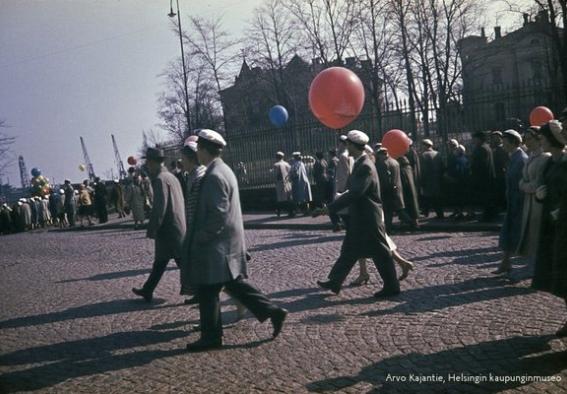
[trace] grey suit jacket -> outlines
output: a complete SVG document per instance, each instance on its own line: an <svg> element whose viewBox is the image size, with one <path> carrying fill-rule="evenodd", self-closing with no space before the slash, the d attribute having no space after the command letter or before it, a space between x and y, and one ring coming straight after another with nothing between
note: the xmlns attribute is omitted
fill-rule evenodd
<svg viewBox="0 0 567 394"><path fill-rule="evenodd" d="M233 172L221 159L217 158L209 164L202 181L199 199L190 235L190 246L188 262L190 284L196 286L223 283L231 281L239 277L246 277L246 252L243 223L237 180Z"/></svg>
<svg viewBox="0 0 567 394"><path fill-rule="evenodd" d="M181 247L186 231L184 199L180 184L177 178L163 166L161 172L152 181L152 186L154 194L154 201L147 230L147 236L155 240L155 259L161 259L177 258L181 257Z"/></svg>

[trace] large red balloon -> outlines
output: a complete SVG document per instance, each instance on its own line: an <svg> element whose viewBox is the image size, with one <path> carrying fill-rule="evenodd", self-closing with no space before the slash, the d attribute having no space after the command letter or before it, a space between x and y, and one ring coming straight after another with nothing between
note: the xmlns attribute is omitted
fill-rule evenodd
<svg viewBox="0 0 567 394"><path fill-rule="evenodd" d="M127 160L128 164L132 166L136 165L137 163L136 159L132 156L129 156Z"/></svg>
<svg viewBox="0 0 567 394"><path fill-rule="evenodd" d="M309 94L309 102L311 110L316 118L322 123L328 127L336 129L344 127L353 121L360 113L363 107L365 98L364 89L362 83L355 73L343 67L331 67L320 72L311 83Z"/></svg>
<svg viewBox="0 0 567 394"><path fill-rule="evenodd" d="M392 129L385 134L382 139L382 146L388 149L388 154L395 159L399 158L407 153L411 144L410 138L402 131L398 129Z"/></svg>
<svg viewBox="0 0 567 394"><path fill-rule="evenodd" d="M530 116L530 122L531 126L541 126L553 119L554 119L554 115L552 111L548 108L544 106L538 106L531 111Z"/></svg>

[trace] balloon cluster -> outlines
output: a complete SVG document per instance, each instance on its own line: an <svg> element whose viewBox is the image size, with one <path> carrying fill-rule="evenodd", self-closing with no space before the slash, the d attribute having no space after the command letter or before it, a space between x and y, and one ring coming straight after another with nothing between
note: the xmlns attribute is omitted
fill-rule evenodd
<svg viewBox="0 0 567 394"><path fill-rule="evenodd" d="M49 179L45 177L41 174L41 170L37 168L33 168L31 171L31 175L34 177L31 180L31 194L34 196L38 196L43 197L49 194L51 190L51 187L49 183Z"/></svg>

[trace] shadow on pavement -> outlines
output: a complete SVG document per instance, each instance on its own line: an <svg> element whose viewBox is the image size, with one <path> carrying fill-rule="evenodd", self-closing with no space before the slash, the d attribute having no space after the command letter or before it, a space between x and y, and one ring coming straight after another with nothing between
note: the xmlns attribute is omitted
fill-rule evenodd
<svg viewBox="0 0 567 394"><path fill-rule="evenodd" d="M517 337L480 343L473 345L446 350L431 354L411 353L387 358L363 368L357 375L335 377L309 383L306 387L309 391L321 392L346 390L360 382L367 382L374 386L373 392L388 393L392 392L401 393L455 393L459 392L476 393L494 393L519 387L529 383L520 381L496 382L489 380L491 375L501 377L511 377L536 376L549 377L562 372L567 364L567 352L555 352L530 357L528 356L551 350L548 341L555 337L547 336L539 337ZM425 382L411 381L411 375L425 377L429 376L445 378L445 382ZM458 377L462 375L479 381L462 382L449 381L450 374Z"/></svg>
<svg viewBox="0 0 567 394"><path fill-rule="evenodd" d="M368 316L379 316L394 313L418 313L431 311L461 305L500 298L530 294L536 292L530 288L522 287L506 286L511 282L505 277L496 276L492 277L476 278L452 284L447 284L418 288L413 288L403 291L395 300L403 303L389 309L382 309L361 314Z"/></svg>
<svg viewBox="0 0 567 394"><path fill-rule="evenodd" d="M458 257L467 256L472 258L477 257L478 259L478 255L485 255L491 253L499 252L501 250L495 246L493 247L478 248L450 251L445 251L437 253L430 254L425 256L417 256L412 258L412 261L432 260L437 257Z"/></svg>
<svg viewBox="0 0 567 394"><path fill-rule="evenodd" d="M136 367L147 364L157 359L176 356L186 353L186 349L158 350L148 350L132 352L126 354L112 355L113 351L128 349L143 346L148 346L167 342L187 336L186 332L179 330L166 332L150 331L138 331L117 333L102 337L66 342L18 351L0 356L0 365L18 365L50 362L50 364L38 366L23 370L3 374L0 392L6 393L35 390L50 387L66 380L83 376L87 376Z"/></svg>
<svg viewBox="0 0 567 394"><path fill-rule="evenodd" d="M339 234L340 235L318 237L316 238L309 237L308 239L299 239L287 241L268 244L264 244L260 246L255 246L249 249L250 252L266 251L271 250L290 247L302 245L316 244L330 242L339 241L343 239L345 235Z"/></svg>
<svg viewBox="0 0 567 394"><path fill-rule="evenodd" d="M156 306L164 303L166 301L154 298L154 300L150 305L141 299L132 298L98 303L70 308L62 311L16 318L2 321L0 321L0 329L26 327L70 320L130 312L151 309L158 309L176 307L179 305L170 305Z"/></svg>
<svg viewBox="0 0 567 394"><path fill-rule="evenodd" d="M331 314L325 314L311 315L304 318L299 322L302 324L318 325L329 324L344 321L346 320L346 317L337 313Z"/></svg>
<svg viewBox="0 0 567 394"><path fill-rule="evenodd" d="M139 269L122 271L99 274L89 277L64 280L55 283L65 283L81 281L91 281L108 280L143 275L151 273L151 269ZM166 268L166 271L178 270L178 266L171 266Z"/></svg>

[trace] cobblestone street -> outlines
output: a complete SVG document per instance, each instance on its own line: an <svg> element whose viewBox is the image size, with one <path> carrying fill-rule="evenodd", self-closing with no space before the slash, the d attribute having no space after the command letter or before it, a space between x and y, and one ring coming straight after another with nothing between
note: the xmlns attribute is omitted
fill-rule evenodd
<svg viewBox="0 0 567 394"><path fill-rule="evenodd" d="M150 271L153 254L153 242L145 238L145 232L111 225L82 231L39 231L0 237L0 289L2 301L0 312L0 391L8 393L21 391L126 393L131 392L201 392L206 393L293 392L468 393L518 392L543 393L567 392L567 342L552 335L564 323L565 306L560 299L530 290L526 266L517 265L512 280L491 275L498 263L497 236L493 233L423 233L393 236L402 255L415 263L416 268L402 284L402 294L394 299L377 302L371 295L382 287L373 266L368 286L345 287L338 297L317 288L316 279L325 279L338 253L343 234L326 231L247 230L247 241L254 260L249 264L250 280L290 312L281 336L271 342L271 323L259 323L248 313L245 319L233 325L237 312L229 299L223 303L223 318L226 325L223 349L199 354L187 354L184 346L200 337L191 327L198 322L198 308L184 305L179 292L179 273L172 261L157 289L151 306L131 294L131 287L140 287ZM555 381L527 382L518 379L527 375ZM347 283L356 276L356 266ZM494 381L508 377L508 382Z"/></svg>

